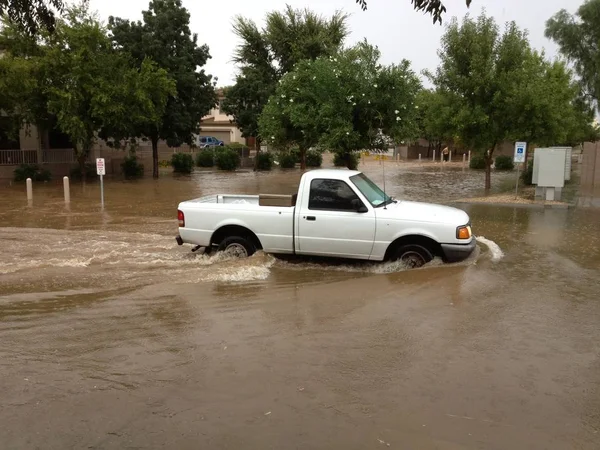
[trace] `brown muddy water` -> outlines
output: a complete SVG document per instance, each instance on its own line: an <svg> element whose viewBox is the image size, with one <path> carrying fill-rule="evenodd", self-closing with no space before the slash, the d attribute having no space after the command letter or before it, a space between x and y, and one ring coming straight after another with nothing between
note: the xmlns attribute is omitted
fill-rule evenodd
<svg viewBox="0 0 600 450"><path fill-rule="evenodd" d="M541 210L465 205L480 243L476 255L464 263L449 266L436 261L423 269L406 271L399 265L292 259L259 254L244 261L195 254L175 244L177 202L214 192L287 193L296 189L299 171L266 173L197 173L189 177L106 182L106 209L99 210L99 185L73 186L70 209L64 208L60 183L34 187L34 204L27 205L23 186L0 187L0 449L58 448L291 449L600 449L600 211L593 209ZM468 171L386 164L386 188L396 198L447 203L455 199L481 194L482 174ZM381 167L371 163L364 171L380 184ZM495 189L510 181L514 174L494 175Z"/></svg>

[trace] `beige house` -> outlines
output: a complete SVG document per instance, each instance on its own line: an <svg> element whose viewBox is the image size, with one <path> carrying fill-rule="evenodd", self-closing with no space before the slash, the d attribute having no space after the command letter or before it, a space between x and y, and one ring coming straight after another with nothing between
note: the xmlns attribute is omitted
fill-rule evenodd
<svg viewBox="0 0 600 450"><path fill-rule="evenodd" d="M233 122L233 117L228 115L223 112L222 107L224 99L224 94L222 88L217 91L218 95L218 105L211 110L209 114L201 119L201 127L200 136L210 136L220 140L226 144L234 142L247 145L246 139L242 135L241 131Z"/></svg>

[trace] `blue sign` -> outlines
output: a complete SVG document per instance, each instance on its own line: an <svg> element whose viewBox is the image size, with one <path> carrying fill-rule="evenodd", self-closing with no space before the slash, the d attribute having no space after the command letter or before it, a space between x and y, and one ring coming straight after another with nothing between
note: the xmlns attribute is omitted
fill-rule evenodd
<svg viewBox="0 0 600 450"><path fill-rule="evenodd" d="M524 142L518 142L515 145L514 163L524 163L525 161L525 153L527 144Z"/></svg>

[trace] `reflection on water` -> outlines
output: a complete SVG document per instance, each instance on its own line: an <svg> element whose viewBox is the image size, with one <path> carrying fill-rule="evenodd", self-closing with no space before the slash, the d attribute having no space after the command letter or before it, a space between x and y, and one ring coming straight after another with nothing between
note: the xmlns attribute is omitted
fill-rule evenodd
<svg viewBox="0 0 600 450"><path fill-rule="evenodd" d="M600 411L598 356L600 352L600 210L534 210L477 205L466 206L479 242L479 251L463 264L448 265L435 261L423 269L406 271L402 265L274 257L260 253L244 261L197 254L175 244L177 202L214 192L293 192L300 177L299 171L269 173L199 173L189 177L106 183L106 209L100 211L98 185L73 186L70 210L62 204L60 185L35 186L33 207L28 208L20 187L0 188L0 391L1 448L288 448L377 448L388 443L395 448L597 448ZM446 202L481 193L482 173L391 164L386 165L386 190L400 199ZM380 185L382 180L378 163L365 170ZM496 188L515 174L494 176Z"/></svg>

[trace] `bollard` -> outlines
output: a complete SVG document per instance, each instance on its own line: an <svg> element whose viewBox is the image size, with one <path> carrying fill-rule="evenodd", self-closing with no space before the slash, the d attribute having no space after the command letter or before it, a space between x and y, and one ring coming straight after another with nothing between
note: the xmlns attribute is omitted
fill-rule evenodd
<svg viewBox="0 0 600 450"><path fill-rule="evenodd" d="M433 162L435 162L436 158L436 150L433 150Z"/></svg>
<svg viewBox="0 0 600 450"><path fill-rule="evenodd" d="M26 182L27 200L30 201L33 199L32 186L32 179L27 177Z"/></svg>
<svg viewBox="0 0 600 450"><path fill-rule="evenodd" d="M444 162L443 159L443 151L441 151L440 154L440 162L444 163L442 162Z"/></svg>
<svg viewBox="0 0 600 450"><path fill-rule="evenodd" d="M449 162L452 162L452 151L449 151Z"/></svg>
<svg viewBox="0 0 600 450"><path fill-rule="evenodd" d="M462 163L464 167L466 160L466 154L463 154L463 158L462 158L463 160Z"/></svg>
<svg viewBox="0 0 600 450"><path fill-rule="evenodd" d="M419 156L419 164L421 164L422 155L420 153Z"/></svg>
<svg viewBox="0 0 600 450"><path fill-rule="evenodd" d="M70 192L69 179L66 175L63 179L64 195L65 203L68 204L70 203Z"/></svg>
<svg viewBox="0 0 600 450"><path fill-rule="evenodd" d="M468 154L468 162L470 166L471 156L471 151L469 151Z"/></svg>

